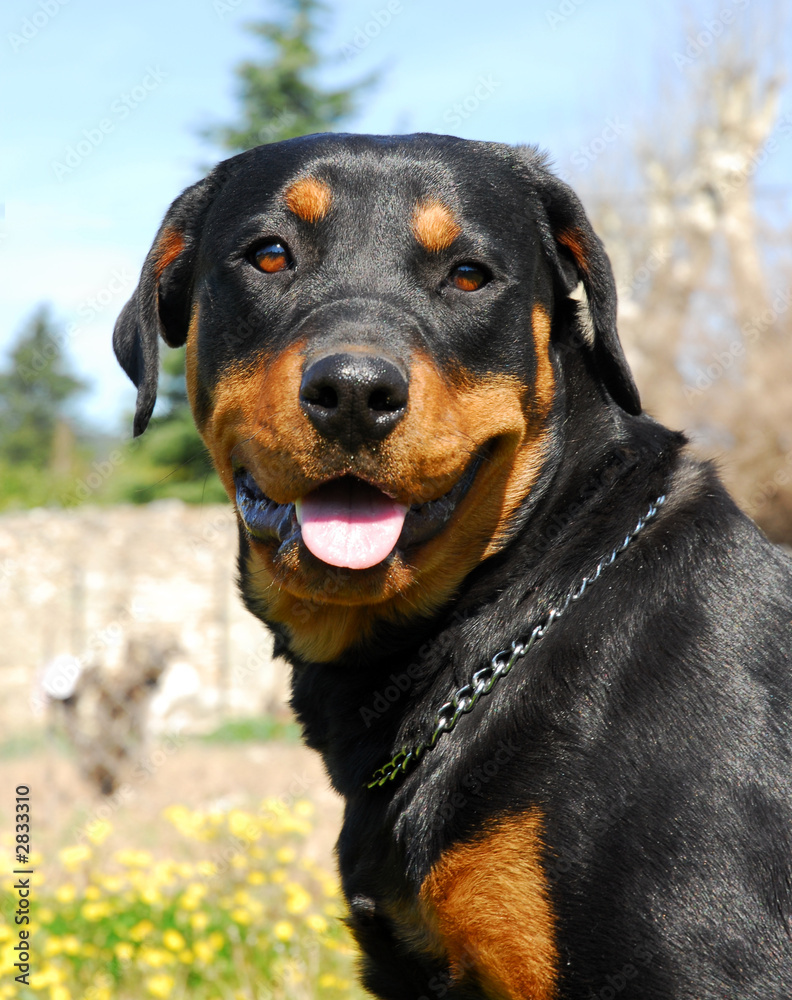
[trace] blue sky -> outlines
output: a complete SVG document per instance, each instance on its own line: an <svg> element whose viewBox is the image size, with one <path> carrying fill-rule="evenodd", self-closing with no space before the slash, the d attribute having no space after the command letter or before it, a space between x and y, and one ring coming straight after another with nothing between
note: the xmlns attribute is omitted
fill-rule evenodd
<svg viewBox="0 0 792 1000"><path fill-rule="evenodd" d="M169 202L223 154L198 137L201 127L236 119L234 65L262 51L244 27L246 21L275 15L283 5L265 0L138 0L133 4L110 4L102 0L5 0L0 11L2 114L0 201L6 206L1 235L0 351L5 352L36 305L47 300L66 331L65 348L76 369L93 384L83 412L98 426L117 431L135 393L111 355L110 337L115 318L133 289L143 259ZM687 71L679 59L696 33L716 45L745 28L749 16L774 26L772 0L724 0L686 4L638 4L631 0L512 0L484 4L477 0L331 0L321 47L334 61L323 77L330 83L345 83L380 68L383 77L349 130L381 133L419 131L444 132L477 139L536 143L550 151L558 169L576 187L584 186L593 172L591 144L596 143L598 177L617 176L631 143L651 140L653 123L664 110L660 95L683 88ZM762 180L784 185L792 175L791 142L763 168ZM790 111L790 86L782 94L781 114ZM788 48L788 27L776 42Z"/></svg>

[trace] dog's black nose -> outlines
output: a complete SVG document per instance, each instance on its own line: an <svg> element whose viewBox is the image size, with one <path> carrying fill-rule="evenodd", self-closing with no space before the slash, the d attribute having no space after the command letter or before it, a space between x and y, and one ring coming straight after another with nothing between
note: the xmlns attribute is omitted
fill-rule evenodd
<svg viewBox="0 0 792 1000"><path fill-rule="evenodd" d="M381 440L391 432L406 413L408 398L408 382L402 371L391 361L379 356L361 353L337 353L322 357L310 363L303 375L300 390L300 400L302 408L316 428L327 438L336 440L351 451L368 441Z"/></svg>

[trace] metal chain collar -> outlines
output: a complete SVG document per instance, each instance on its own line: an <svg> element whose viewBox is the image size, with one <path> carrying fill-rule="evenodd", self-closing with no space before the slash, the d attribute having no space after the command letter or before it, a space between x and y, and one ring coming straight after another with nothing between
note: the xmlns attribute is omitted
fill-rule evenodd
<svg viewBox="0 0 792 1000"><path fill-rule="evenodd" d="M390 761L376 771L365 785L369 789L380 786L404 773L412 761L417 761L425 751L433 749L441 735L453 730L461 716L470 712L482 696L488 694L497 682L508 675L517 661L529 653L536 643L543 638L555 621L563 615L572 603L582 597L587 587L598 579L603 571L622 553L655 515L667 498L662 494L652 503L644 516L639 519L635 527L613 551L598 563L593 573L585 577L578 586L568 592L561 603L549 611L533 629L526 640L513 642L510 649L498 651L488 664L473 674L470 682L457 690L451 699L440 708L435 719L433 733L428 741L399 751Z"/></svg>

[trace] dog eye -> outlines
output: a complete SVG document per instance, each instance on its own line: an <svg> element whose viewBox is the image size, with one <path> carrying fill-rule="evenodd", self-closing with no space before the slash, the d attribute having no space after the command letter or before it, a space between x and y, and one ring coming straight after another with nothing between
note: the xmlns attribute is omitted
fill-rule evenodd
<svg viewBox="0 0 792 1000"><path fill-rule="evenodd" d="M478 290L486 284L490 279L490 275L484 268L474 264L462 264L457 266L451 271L450 278L450 283L456 288L462 291L469 292Z"/></svg>
<svg viewBox="0 0 792 1000"><path fill-rule="evenodd" d="M262 271L268 273L274 273L288 269L292 263L291 257L286 247L281 243L273 242L259 248L252 254L252 262Z"/></svg>

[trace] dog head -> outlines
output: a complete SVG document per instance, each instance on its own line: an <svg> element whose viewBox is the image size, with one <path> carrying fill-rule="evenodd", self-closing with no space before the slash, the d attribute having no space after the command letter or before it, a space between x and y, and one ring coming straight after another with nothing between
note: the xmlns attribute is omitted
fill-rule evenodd
<svg viewBox="0 0 792 1000"><path fill-rule="evenodd" d="M550 173L536 151L430 135L387 137L319 135L259 147L226 161L174 201L146 259L139 286L118 320L113 343L119 360L139 389L134 432L144 431L156 397L159 335L172 347L185 344L188 390L195 421L241 522L243 589L250 607L283 633L296 656L331 660L365 638L375 622L430 614L445 602L473 568L505 545L551 454L565 404L563 350L584 354L605 405L639 413L639 398L617 339L615 290L610 264L574 193ZM593 334L570 336L571 293L581 281L586 292Z"/></svg>

